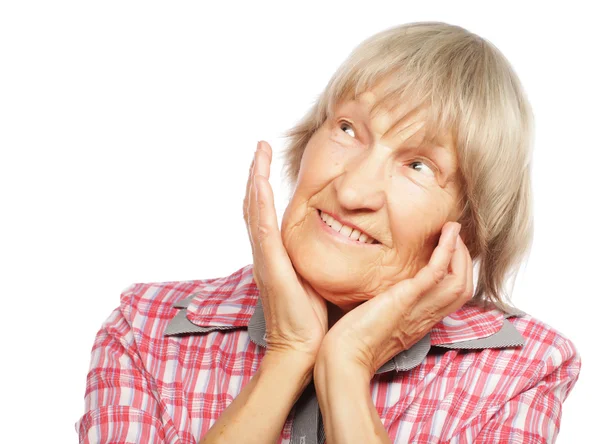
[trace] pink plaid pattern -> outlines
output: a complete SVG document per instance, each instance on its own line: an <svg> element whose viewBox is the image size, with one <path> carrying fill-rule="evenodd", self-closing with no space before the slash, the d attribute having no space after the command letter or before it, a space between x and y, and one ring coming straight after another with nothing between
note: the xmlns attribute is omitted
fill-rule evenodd
<svg viewBox="0 0 600 444"><path fill-rule="evenodd" d="M252 265L248 265L225 277L192 281L134 284L122 292L120 305L103 324L94 341L85 397L85 412L75 425L81 443L196 443L210 428L247 383L258 368L265 350L250 340L246 329L260 293L252 279ZM572 342L541 322L527 315L509 319L526 340L523 347L466 351L433 347L421 364L409 371L376 373L371 382L372 398L391 440L396 443L529 443L554 442L560 426L562 404L578 379L581 364L580 357ZM448 344L490 336L500 330L504 316L495 310L486 311L473 307L464 307L440 322L431 332L432 345ZM177 312L173 304L194 295L186 315L196 325L239 327L200 334L164 337L165 328ZM288 443L295 411L293 407L286 421L278 443Z"/></svg>
<svg viewBox="0 0 600 444"><path fill-rule="evenodd" d="M442 319L430 332L431 336L432 344L439 344L452 343L460 341L484 338L499 330L504 319L503 313L497 310L482 311L479 307L463 307L462 309ZM476 322L473 322L473 318L476 318Z"/></svg>

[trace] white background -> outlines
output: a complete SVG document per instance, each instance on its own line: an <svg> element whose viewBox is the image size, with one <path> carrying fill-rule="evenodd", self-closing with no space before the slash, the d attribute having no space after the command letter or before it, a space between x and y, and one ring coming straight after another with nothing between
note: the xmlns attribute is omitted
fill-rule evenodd
<svg viewBox="0 0 600 444"><path fill-rule="evenodd" d="M532 253L515 286L514 299L519 307L548 323L573 340L583 356L581 378L565 403L559 443L590 442L597 435L598 355L599 191L599 100L596 22L589 3L572 1L555 7L543 2L440 2L300 2L272 3L84 1L4 1L0 7L0 263L2 363L0 367L2 442L77 442L73 424L83 412L83 398L91 348L97 329L119 302L119 292L133 282L184 280L225 276L251 262L251 252L241 212L248 170L258 139L268 140L276 153L271 176L280 222L289 193L280 176L282 134L305 113L341 62L365 38L388 27L412 21L437 20L460 25L490 40L508 57L523 82L536 116L534 169L535 237Z"/></svg>

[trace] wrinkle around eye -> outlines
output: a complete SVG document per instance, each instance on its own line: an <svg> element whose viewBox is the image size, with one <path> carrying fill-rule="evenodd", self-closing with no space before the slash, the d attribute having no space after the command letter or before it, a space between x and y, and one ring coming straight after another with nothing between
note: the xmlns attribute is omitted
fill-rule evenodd
<svg viewBox="0 0 600 444"><path fill-rule="evenodd" d="M432 174L423 173L414 169L409 166L420 160L414 160L407 163L401 167L402 170L407 169L409 171L399 174L403 177L407 179L424 190L431 190L433 186L441 188L442 186L439 180L439 176L434 169Z"/></svg>
<svg viewBox="0 0 600 444"><path fill-rule="evenodd" d="M330 134L330 140L339 145L346 147L354 147L360 142L357 137L353 137L345 132L338 128L335 128Z"/></svg>

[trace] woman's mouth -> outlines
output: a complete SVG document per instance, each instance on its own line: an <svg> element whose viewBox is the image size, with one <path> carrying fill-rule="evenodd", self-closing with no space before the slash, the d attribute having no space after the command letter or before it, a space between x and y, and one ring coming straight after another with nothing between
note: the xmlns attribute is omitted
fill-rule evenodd
<svg viewBox="0 0 600 444"><path fill-rule="evenodd" d="M317 210L320 225L331 235L337 239L346 243L354 245L374 245L381 243L361 231L343 224L330 215L320 210Z"/></svg>

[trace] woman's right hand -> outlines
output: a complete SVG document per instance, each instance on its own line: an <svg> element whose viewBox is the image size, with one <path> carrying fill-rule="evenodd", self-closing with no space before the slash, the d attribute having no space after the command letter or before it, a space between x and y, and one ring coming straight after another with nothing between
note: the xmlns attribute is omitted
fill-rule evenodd
<svg viewBox="0 0 600 444"><path fill-rule="evenodd" d="M327 307L325 301L296 271L283 244L275 210L273 192L269 184L270 166L273 151L267 142L262 141L258 143L250 169L244 202L244 216L252 248L253 260L253 277L259 290L266 321L266 330L267 352L300 352L314 361L328 328Z"/></svg>

